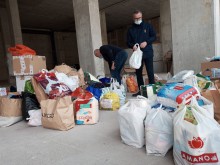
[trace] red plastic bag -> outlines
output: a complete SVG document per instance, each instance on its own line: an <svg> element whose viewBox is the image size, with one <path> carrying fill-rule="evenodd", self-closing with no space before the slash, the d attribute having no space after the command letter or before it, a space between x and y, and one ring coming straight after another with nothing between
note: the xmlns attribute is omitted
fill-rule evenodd
<svg viewBox="0 0 220 165"><path fill-rule="evenodd" d="M68 95L69 95L73 92L69 89L69 87L63 83L59 82L57 78L56 77L54 72L48 72L44 70L43 71L39 73L34 75L34 79L41 85L45 92L46 93L48 94L50 99L52 99L56 97L62 97Z"/></svg>
<svg viewBox="0 0 220 165"><path fill-rule="evenodd" d="M12 47L8 48L8 50L13 56L17 56L30 55L36 55L36 51L35 51L32 49L26 46L21 44L17 44L17 45L14 46L16 47Z"/></svg>
<svg viewBox="0 0 220 165"><path fill-rule="evenodd" d="M70 95L74 98L79 99L91 99L93 96L93 94L86 90L80 87L79 87Z"/></svg>

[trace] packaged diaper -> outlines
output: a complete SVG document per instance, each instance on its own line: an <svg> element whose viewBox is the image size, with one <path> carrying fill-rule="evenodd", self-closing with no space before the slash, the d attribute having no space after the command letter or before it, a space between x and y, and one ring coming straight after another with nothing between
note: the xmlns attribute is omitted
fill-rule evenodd
<svg viewBox="0 0 220 165"><path fill-rule="evenodd" d="M98 99L97 101L94 97L90 99L77 99L75 102L75 107L74 107L76 115L76 124L80 125L87 124L96 124L98 122L99 118L99 112Z"/></svg>

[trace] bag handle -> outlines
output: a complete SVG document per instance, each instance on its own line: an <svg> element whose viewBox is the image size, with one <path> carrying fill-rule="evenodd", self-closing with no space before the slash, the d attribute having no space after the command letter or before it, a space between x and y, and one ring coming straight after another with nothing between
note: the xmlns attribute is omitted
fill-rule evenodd
<svg viewBox="0 0 220 165"><path fill-rule="evenodd" d="M140 51L140 47L138 43L137 43L134 45L138 48L137 49L136 51Z"/></svg>

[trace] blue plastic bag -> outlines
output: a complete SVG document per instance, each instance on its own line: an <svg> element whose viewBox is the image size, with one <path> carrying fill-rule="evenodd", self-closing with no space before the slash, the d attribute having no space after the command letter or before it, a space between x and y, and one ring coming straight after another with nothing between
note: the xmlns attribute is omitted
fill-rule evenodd
<svg viewBox="0 0 220 165"><path fill-rule="evenodd" d="M100 98L102 94L102 90L98 88L95 88L91 86L89 86L85 89L88 91L92 93L97 100L100 100Z"/></svg>
<svg viewBox="0 0 220 165"><path fill-rule="evenodd" d="M109 84L111 82L111 78L106 77L98 79L104 84Z"/></svg>

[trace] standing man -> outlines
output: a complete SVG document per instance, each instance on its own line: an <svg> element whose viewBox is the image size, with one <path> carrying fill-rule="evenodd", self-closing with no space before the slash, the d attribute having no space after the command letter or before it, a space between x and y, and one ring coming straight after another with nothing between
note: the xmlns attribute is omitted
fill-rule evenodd
<svg viewBox="0 0 220 165"><path fill-rule="evenodd" d="M124 50L116 46L110 45L104 45L99 48L100 49L95 49L94 52L95 56L99 58L103 58L108 62L111 75L114 78L121 84L121 78L120 74L123 67L127 59L128 55Z"/></svg>
<svg viewBox="0 0 220 165"><path fill-rule="evenodd" d="M152 26L148 23L143 22L142 19L142 12L139 10L137 10L133 12L133 20L134 22L132 26L128 29L127 36L127 43L128 47L133 49L134 52L137 48L134 44L138 43L143 53L142 62L142 64L140 68L135 70L137 71L136 72L137 80L139 88L140 89L140 86L145 84L144 83L142 73L143 67L143 63L145 63L146 68L148 76L149 82L149 84L153 84L155 83L154 79L153 60L153 55L154 57L152 46L153 41L157 40L156 39L156 34ZM138 93L131 95L134 96L140 95L140 91Z"/></svg>

